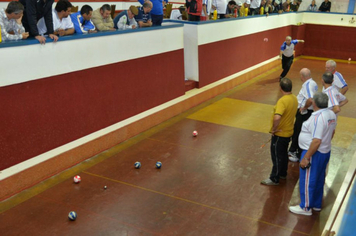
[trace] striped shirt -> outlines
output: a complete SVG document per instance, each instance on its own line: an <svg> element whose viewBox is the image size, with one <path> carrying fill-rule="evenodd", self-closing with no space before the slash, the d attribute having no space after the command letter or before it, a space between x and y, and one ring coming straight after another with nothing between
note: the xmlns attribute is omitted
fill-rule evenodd
<svg viewBox="0 0 356 236"><path fill-rule="evenodd" d="M312 98L315 92L317 92L318 88L318 86L315 81L311 78L309 79L303 83L302 87L298 95L297 94L298 104L298 108L301 108L305 106L306 101L310 98ZM308 107L309 110L313 110L313 106L311 105L312 106Z"/></svg>
<svg viewBox="0 0 356 236"><path fill-rule="evenodd" d="M22 33L26 32L25 31L24 26L23 28L22 24L17 24L16 20L14 19L8 19L4 9L1 9L0 12L0 23L2 40L17 40L22 39ZM10 34L7 32L14 32L14 34Z"/></svg>
<svg viewBox="0 0 356 236"><path fill-rule="evenodd" d="M331 110L324 108L326 109L321 109L315 112L313 112L309 119L303 123L301 131L299 137L299 144L300 148L304 150L308 150L313 139L320 139L321 143L318 149L319 153L327 153L331 151L331 140L337 123L336 120L336 115Z"/></svg>
<svg viewBox="0 0 356 236"><path fill-rule="evenodd" d="M338 89L333 86L331 86L326 89L323 89L323 93L327 94L329 98L328 104L328 108L331 109L333 109L334 106L338 106L340 102L344 101L347 98L337 90Z"/></svg>
<svg viewBox="0 0 356 236"><path fill-rule="evenodd" d="M338 90L339 90L347 86L347 84L340 72L335 71L333 75L335 76L333 78L334 80L332 84L334 86L338 88Z"/></svg>

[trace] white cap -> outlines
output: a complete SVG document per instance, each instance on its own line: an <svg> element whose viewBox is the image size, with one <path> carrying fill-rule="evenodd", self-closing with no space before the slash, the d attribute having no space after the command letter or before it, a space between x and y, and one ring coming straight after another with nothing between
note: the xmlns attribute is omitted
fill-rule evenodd
<svg viewBox="0 0 356 236"><path fill-rule="evenodd" d="M275 3L280 4L281 1L277 0L275 0Z"/></svg>
<svg viewBox="0 0 356 236"><path fill-rule="evenodd" d="M239 0L237 3L238 6L242 6L242 4Z"/></svg>

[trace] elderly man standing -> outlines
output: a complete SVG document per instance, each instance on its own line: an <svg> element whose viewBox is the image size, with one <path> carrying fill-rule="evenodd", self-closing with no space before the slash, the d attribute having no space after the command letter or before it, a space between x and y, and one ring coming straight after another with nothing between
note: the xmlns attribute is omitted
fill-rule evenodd
<svg viewBox="0 0 356 236"><path fill-rule="evenodd" d="M3 40L14 40L25 39L29 36L29 32L25 32L24 26L23 28L21 20L22 19L23 13L24 8L22 4L16 1L11 1L8 5L6 9L1 9L0 12L0 19L1 35ZM11 33L9 32L13 32L13 34Z"/></svg>
<svg viewBox="0 0 356 236"><path fill-rule="evenodd" d="M348 101L346 97L338 91L336 87L332 85L333 83L333 75L329 72L325 72L322 77L323 91L328 97L329 98L328 107L330 109L336 114L340 112L341 111L340 107L341 107L347 103Z"/></svg>
<svg viewBox="0 0 356 236"><path fill-rule="evenodd" d="M92 20L95 26L98 31L113 31L117 30L114 28L114 23L111 17L111 8L109 4L104 4L102 7L94 11L92 16Z"/></svg>
<svg viewBox="0 0 356 236"><path fill-rule="evenodd" d="M151 12L153 6L151 1L145 1L142 6L143 7L138 8L138 15L135 16L135 19L138 24L138 25L140 28L147 27L151 27L152 25L152 21L150 12Z"/></svg>
<svg viewBox="0 0 356 236"><path fill-rule="evenodd" d="M336 69L336 62L332 60L328 60L326 63L326 72L329 72L333 74L333 83L332 85L338 89L344 96L348 90L348 86L341 73L337 72Z"/></svg>
<svg viewBox="0 0 356 236"><path fill-rule="evenodd" d="M312 100L313 95L319 89L316 83L311 77L311 73L309 69L303 68L300 72L300 78L303 83L302 87L297 96L298 104L298 108L294 125L294 132L292 138L292 142L288 152L289 160L293 162L299 161L301 153L301 150L298 144L298 138L304 121L308 120L311 115L313 111Z"/></svg>
<svg viewBox="0 0 356 236"><path fill-rule="evenodd" d="M279 56L282 61L282 68L283 70L280 76L280 79L284 78L286 76L290 69L294 59L294 48L297 43L303 43L306 41L302 40L292 40L291 36L287 36L285 41L282 45L280 49L280 54Z"/></svg>
<svg viewBox="0 0 356 236"><path fill-rule="evenodd" d="M299 184L301 203L295 206L290 206L289 209L292 213L304 215L312 215L312 209L315 211L321 211L322 204L324 181L325 183L326 168L330 158L331 148L331 141L335 132L336 122L336 114L327 108L328 104L328 97L326 94L319 92L315 92L313 99L313 103L314 111L311 116L303 125L299 138L299 144L302 149L302 159L300 163L300 175Z"/></svg>
<svg viewBox="0 0 356 236"><path fill-rule="evenodd" d="M287 78L283 78L280 82L280 90L283 95L278 101L274 109L272 120L272 126L270 132L272 134L270 151L273 165L270 177L260 182L265 185L279 185L279 179L285 179L287 175L288 163L288 147L290 140L293 134L294 120L298 107L298 102L296 96L292 94L292 81Z"/></svg>

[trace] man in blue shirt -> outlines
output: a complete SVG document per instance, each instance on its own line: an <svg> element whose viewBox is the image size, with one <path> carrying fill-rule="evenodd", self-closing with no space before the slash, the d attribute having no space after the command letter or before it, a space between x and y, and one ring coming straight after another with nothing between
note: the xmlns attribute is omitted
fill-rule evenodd
<svg viewBox="0 0 356 236"><path fill-rule="evenodd" d="M152 8L152 2L150 1L145 1L142 6L143 7L138 8L138 15L135 16L135 20L137 21L138 25L140 28L147 27L151 27L152 25L152 20L150 12L151 12Z"/></svg>
<svg viewBox="0 0 356 236"><path fill-rule="evenodd" d="M151 12L152 24L152 26L161 26L161 25L163 21L163 3L164 5L169 2L167 1L169 0L151 0L151 1L153 5ZM144 4L145 0L138 0L142 5Z"/></svg>
<svg viewBox="0 0 356 236"><path fill-rule="evenodd" d="M91 20L93 9L89 5L85 5L81 8L80 12L77 12L70 15L72 21L74 26L75 30L76 33L81 34L96 32L95 27L92 21Z"/></svg>

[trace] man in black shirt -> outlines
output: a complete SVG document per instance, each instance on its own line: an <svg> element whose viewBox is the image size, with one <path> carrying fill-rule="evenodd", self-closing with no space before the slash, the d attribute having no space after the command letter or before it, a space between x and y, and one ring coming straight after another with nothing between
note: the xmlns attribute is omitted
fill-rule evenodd
<svg viewBox="0 0 356 236"><path fill-rule="evenodd" d="M332 3L328 1L330 0L325 0L321 5L319 8L319 11L324 12L330 12L331 4Z"/></svg>
<svg viewBox="0 0 356 236"><path fill-rule="evenodd" d="M37 23L40 18L44 17L45 22L49 36L55 43L59 38L53 34L53 28L52 9L52 5L55 0L18 0L23 5L25 9L23 13L25 14L22 19L22 23L25 28L26 32L29 32L31 36L36 38L41 44L45 44L46 38L38 33Z"/></svg>

